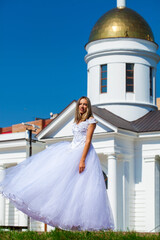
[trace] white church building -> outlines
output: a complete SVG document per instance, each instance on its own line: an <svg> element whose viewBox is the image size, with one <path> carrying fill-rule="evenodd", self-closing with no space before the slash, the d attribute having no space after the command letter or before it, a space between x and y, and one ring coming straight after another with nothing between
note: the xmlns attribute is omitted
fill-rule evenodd
<svg viewBox="0 0 160 240"><path fill-rule="evenodd" d="M93 144L99 157L104 175L107 177L106 190L108 193L115 223L115 230L132 230L145 232L156 231L160 231L160 112L157 108L156 103L156 70L160 57L156 52L159 46L155 43L152 31L147 22L136 12L131 9L126 7L125 0L117 0L117 7L109 11L105 14L97 21L90 34L89 41L85 46L87 52L85 59L87 66L87 95L90 99L92 103L94 116L98 122L93 139ZM32 143L33 153L40 151L51 144L61 141L71 141L73 137L71 129L74 117L74 112L77 101L73 101L41 131L34 138L34 142ZM0 134L0 170L17 164L25 159L28 155L28 137L27 132L21 132L17 133ZM26 215L15 209L9 201L0 196L0 226L17 226L26 228L28 224L28 219ZM30 229L44 231L44 224L33 220L30 220Z"/></svg>

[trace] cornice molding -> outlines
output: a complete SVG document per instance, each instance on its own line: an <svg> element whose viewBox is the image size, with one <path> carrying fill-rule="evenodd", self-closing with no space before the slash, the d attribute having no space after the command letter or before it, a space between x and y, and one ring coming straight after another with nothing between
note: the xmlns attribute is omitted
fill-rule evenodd
<svg viewBox="0 0 160 240"><path fill-rule="evenodd" d="M156 53L151 52L143 50L136 49L132 49L128 48L130 49L123 48L125 49L119 48L121 49L114 49L108 50L96 51L92 53L87 54L85 57L86 64L87 63L91 60L95 58L110 55L110 56L113 55L124 55L135 56L148 57L153 59L158 63L160 60L160 56Z"/></svg>

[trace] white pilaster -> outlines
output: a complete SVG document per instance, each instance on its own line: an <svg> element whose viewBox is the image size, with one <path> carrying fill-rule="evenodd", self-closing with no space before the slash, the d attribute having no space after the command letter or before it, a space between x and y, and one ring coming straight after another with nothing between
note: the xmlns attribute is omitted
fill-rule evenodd
<svg viewBox="0 0 160 240"><path fill-rule="evenodd" d="M115 231L117 228L117 160L115 155L109 155L108 158L108 194L112 210L115 226Z"/></svg>
<svg viewBox="0 0 160 240"><path fill-rule="evenodd" d="M156 70L157 69L153 68L153 104L156 105Z"/></svg>
<svg viewBox="0 0 160 240"><path fill-rule="evenodd" d="M156 202L155 183L156 179L155 178L156 163L155 158L154 156L145 156L144 159L144 173L143 171L144 178L145 196L146 208L145 215L146 224L145 225L145 231L150 232L150 231L154 231L158 230L155 228L157 227L155 223L156 219L156 211L158 211L155 206L156 206Z"/></svg>
<svg viewBox="0 0 160 240"><path fill-rule="evenodd" d="M5 224L5 199L2 195L1 193L0 196L0 226L6 225ZM2 180L4 172L3 173L4 167L0 166L0 180Z"/></svg>
<svg viewBox="0 0 160 240"><path fill-rule="evenodd" d="M155 230L156 232L160 232L160 156L156 155L158 156L155 156L155 224L156 228Z"/></svg>

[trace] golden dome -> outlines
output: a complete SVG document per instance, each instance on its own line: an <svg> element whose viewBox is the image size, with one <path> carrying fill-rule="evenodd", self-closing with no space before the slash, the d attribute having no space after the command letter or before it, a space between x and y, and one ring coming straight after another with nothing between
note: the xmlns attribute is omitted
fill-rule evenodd
<svg viewBox="0 0 160 240"><path fill-rule="evenodd" d="M102 16L97 22L90 33L89 42L102 39L113 38L135 38L148 40L150 41L154 41L154 37L151 29L147 22L136 12L131 9L124 7L126 8L115 8L109 11Z"/></svg>

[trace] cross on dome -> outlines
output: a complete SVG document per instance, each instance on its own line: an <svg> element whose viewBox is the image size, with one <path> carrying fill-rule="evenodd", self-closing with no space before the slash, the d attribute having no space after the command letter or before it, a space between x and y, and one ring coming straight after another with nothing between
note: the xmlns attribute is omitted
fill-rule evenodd
<svg viewBox="0 0 160 240"><path fill-rule="evenodd" d="M126 0L117 0L117 8L125 8L126 6Z"/></svg>

